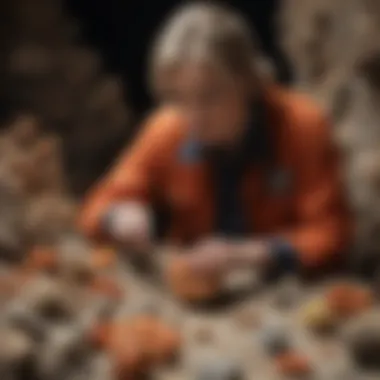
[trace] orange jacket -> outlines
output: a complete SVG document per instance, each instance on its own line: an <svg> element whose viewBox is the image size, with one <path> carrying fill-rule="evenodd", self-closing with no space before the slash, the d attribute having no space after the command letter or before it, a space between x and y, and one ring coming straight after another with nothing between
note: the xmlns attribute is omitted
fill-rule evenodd
<svg viewBox="0 0 380 380"><path fill-rule="evenodd" d="M268 169L262 165L251 165L240 190L245 212L254 236L277 236L287 239L296 250L303 265L307 267L313 267L327 263L345 248L350 238L350 222L343 195L338 166L337 153L330 138L330 131L332 127L321 112L307 97L277 87L264 90L265 114L276 154L276 166L291 179L291 185L283 191L274 191L268 181ZM181 160L178 153L187 138L187 128L180 116L172 109L160 109L150 117L134 145L126 150L111 171L90 193L85 201L80 218L81 229L89 236L95 239L102 237L101 224L102 217L113 202L131 199L149 203L161 200L171 206L171 238L183 239L196 238L212 233L215 222L215 207L212 188L208 173L209 167L201 161L188 163Z"/></svg>

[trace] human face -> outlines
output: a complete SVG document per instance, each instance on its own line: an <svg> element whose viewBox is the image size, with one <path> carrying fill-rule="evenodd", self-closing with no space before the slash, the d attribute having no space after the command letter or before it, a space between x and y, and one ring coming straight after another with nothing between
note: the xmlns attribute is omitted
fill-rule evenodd
<svg viewBox="0 0 380 380"><path fill-rule="evenodd" d="M176 106L187 121L190 128L200 142L206 146L217 147L232 147L242 134L247 124L248 107L247 84L221 69L203 64L187 64L167 74L164 80L164 100Z"/></svg>

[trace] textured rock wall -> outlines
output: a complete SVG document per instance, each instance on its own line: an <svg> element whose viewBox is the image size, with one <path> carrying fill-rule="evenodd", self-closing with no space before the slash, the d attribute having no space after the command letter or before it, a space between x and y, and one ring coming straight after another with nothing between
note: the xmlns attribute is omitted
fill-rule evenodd
<svg viewBox="0 0 380 380"><path fill-rule="evenodd" d="M380 29L380 3L375 0L284 0L278 16L279 36L284 50L293 64L296 78L294 86L314 97L329 114L334 122L334 134L338 145L342 150L344 171L347 191L357 223L357 235L354 253L354 258L373 267L372 260L380 261L380 246L379 242L380 222L380 107L379 77L380 73L380 47L379 43Z"/></svg>
<svg viewBox="0 0 380 380"><path fill-rule="evenodd" d="M81 193L99 175L102 168L105 152L126 138L130 121L130 113L125 101L122 87L118 78L107 74L103 71L101 57L94 51L82 44L79 26L65 14L62 0L7 0L1 2L0 16L1 20L0 43L0 97L11 110L15 117L26 112L35 115L40 119L45 130L57 132L62 137L65 162L69 176L69 184L74 192Z"/></svg>

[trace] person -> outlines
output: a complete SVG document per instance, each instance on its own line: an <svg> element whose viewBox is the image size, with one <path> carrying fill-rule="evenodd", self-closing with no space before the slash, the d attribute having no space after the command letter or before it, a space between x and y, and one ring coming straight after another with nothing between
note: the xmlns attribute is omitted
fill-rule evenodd
<svg viewBox="0 0 380 380"><path fill-rule="evenodd" d="M207 275L243 267L275 268L284 272L320 268L336 260L346 248L350 238L350 220L345 201L339 167L339 156L330 136L332 126L318 106L305 96L264 80L259 68L260 54L249 27L239 14L221 6L207 3L192 3L175 11L159 34L152 52L150 81L159 106L148 118L135 142L123 153L109 173L91 190L84 204L79 220L80 227L88 237L99 240L110 239L129 250L141 254L149 251L154 243L152 212L154 205L166 205L170 212L170 226L167 238L174 244L184 245L189 266Z"/></svg>

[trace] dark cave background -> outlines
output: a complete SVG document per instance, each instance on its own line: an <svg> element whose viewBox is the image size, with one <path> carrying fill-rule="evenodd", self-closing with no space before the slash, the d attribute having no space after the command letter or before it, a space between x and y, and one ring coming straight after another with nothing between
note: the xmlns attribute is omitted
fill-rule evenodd
<svg viewBox="0 0 380 380"><path fill-rule="evenodd" d="M82 22L85 41L97 49L102 55L107 69L111 72L121 75L125 88L126 95L138 119L153 105L146 88L145 81L147 54L156 31L168 13L176 6L185 2L176 0L107 0L66 0L67 10ZM276 42L276 32L274 18L280 0L235 0L223 2L235 7L246 16L257 33L264 51L274 61L278 74L279 80L284 83L291 81L291 74L289 66L286 61Z"/></svg>

